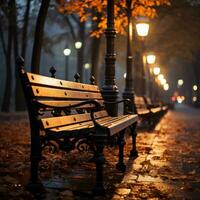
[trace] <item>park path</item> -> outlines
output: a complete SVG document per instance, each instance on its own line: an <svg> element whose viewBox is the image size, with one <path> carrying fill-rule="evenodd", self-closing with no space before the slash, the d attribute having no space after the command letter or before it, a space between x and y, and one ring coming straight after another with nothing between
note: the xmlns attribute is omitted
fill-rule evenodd
<svg viewBox="0 0 200 200"><path fill-rule="evenodd" d="M129 166L130 168L128 172L124 177L122 183L120 183L118 187L119 193L114 195L113 199L156 199L200 199L200 110L196 110L183 105L177 105L175 111L169 111L157 126L155 130L151 133L140 133L138 139L138 146L140 154L138 158ZM120 197L120 190L124 191L125 194Z"/></svg>
<svg viewBox="0 0 200 200"><path fill-rule="evenodd" d="M94 198L101 200L129 200L146 199L150 200L169 199L173 200L178 199L200 199L200 110L196 110L183 105L178 105L175 110L168 112L159 123L154 131L150 132L143 131L138 133L138 143L139 157L134 160L129 160L128 153L131 147L129 139L127 142L126 153L127 172L123 175L119 173L115 170L115 164L117 160L117 148L107 148L105 151L107 162L105 168L106 188L108 193L106 197ZM9 116L0 116L0 199L36 199L31 194L24 189L24 185L28 182L28 177L30 145L29 131L27 118L21 116L9 118ZM42 175L43 180L51 178L51 181L44 182L47 188L47 193L37 198L52 200L60 199L73 200L87 200L92 199L90 192L94 179L94 165L88 162L88 153L80 153L76 151L68 155L64 153L57 155L50 155L47 153L47 160L42 161L40 170ZM62 184L62 190L58 189Z"/></svg>

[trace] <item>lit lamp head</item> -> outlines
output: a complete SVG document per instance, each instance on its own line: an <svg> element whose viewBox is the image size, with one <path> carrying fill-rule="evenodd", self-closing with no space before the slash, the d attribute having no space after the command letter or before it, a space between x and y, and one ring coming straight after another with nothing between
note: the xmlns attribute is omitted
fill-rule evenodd
<svg viewBox="0 0 200 200"><path fill-rule="evenodd" d="M63 51L63 53L65 56L69 56L71 53L71 48L70 50L67 46Z"/></svg>
<svg viewBox="0 0 200 200"><path fill-rule="evenodd" d="M160 80L161 85L165 85L167 82L165 78L161 79L163 80Z"/></svg>
<svg viewBox="0 0 200 200"><path fill-rule="evenodd" d="M80 49L82 46L82 42L78 41L76 42L75 43L75 47L76 49Z"/></svg>
<svg viewBox="0 0 200 200"><path fill-rule="evenodd" d="M85 69L90 69L91 66L90 63L85 63L84 66Z"/></svg>
<svg viewBox="0 0 200 200"><path fill-rule="evenodd" d="M163 87L165 91L168 91L169 89L169 84L167 82L166 85L165 83Z"/></svg>
<svg viewBox="0 0 200 200"><path fill-rule="evenodd" d="M148 35L149 29L149 25L148 21L149 22L147 18L143 17L139 17L137 18L136 29L138 36L142 37L146 37Z"/></svg>
<svg viewBox="0 0 200 200"><path fill-rule="evenodd" d="M159 74L158 77L159 81L163 80L164 78L163 74Z"/></svg>
<svg viewBox="0 0 200 200"><path fill-rule="evenodd" d="M154 67L153 70L154 75L156 76L160 74L160 67Z"/></svg>
<svg viewBox="0 0 200 200"><path fill-rule="evenodd" d="M147 58L147 63L150 64L154 64L156 60L156 56L153 54L149 54L145 57Z"/></svg>
<svg viewBox="0 0 200 200"><path fill-rule="evenodd" d="M185 82L181 79L179 79L178 82L178 87L181 87L184 83Z"/></svg>
<svg viewBox="0 0 200 200"><path fill-rule="evenodd" d="M195 91L199 90L198 89L197 85L193 85L193 90Z"/></svg>

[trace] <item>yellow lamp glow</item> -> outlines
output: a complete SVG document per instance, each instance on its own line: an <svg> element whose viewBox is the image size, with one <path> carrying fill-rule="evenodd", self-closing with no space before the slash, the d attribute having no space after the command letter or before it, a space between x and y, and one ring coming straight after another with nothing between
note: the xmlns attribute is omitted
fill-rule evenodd
<svg viewBox="0 0 200 200"><path fill-rule="evenodd" d="M76 42L75 43L75 47L76 49L80 49L82 46L82 42L78 41Z"/></svg>
<svg viewBox="0 0 200 200"><path fill-rule="evenodd" d="M163 87L165 91L168 91L169 89L169 84L166 83L166 85L165 83Z"/></svg>
<svg viewBox="0 0 200 200"><path fill-rule="evenodd" d="M196 102L197 101L197 97L195 95L192 99L193 102Z"/></svg>
<svg viewBox="0 0 200 200"><path fill-rule="evenodd" d="M198 88L197 85L193 85L193 90L196 91L197 91Z"/></svg>
<svg viewBox="0 0 200 200"><path fill-rule="evenodd" d="M166 78L165 80L164 78L160 80L161 85L165 85L167 83Z"/></svg>
<svg viewBox="0 0 200 200"><path fill-rule="evenodd" d="M160 68L158 67L154 67L153 70L154 75L156 75L156 76L160 74Z"/></svg>
<svg viewBox="0 0 200 200"><path fill-rule="evenodd" d="M65 56L69 56L71 53L71 49L67 48L66 47L63 51L63 53Z"/></svg>
<svg viewBox="0 0 200 200"><path fill-rule="evenodd" d="M163 74L159 74L158 77L158 78L160 81L164 79L164 75Z"/></svg>
<svg viewBox="0 0 200 200"><path fill-rule="evenodd" d="M184 83L185 82L181 79L179 79L178 82L178 86L182 86Z"/></svg>
<svg viewBox="0 0 200 200"><path fill-rule="evenodd" d="M152 54L148 54L150 55L147 55L147 63L150 64L154 64L156 59L156 56Z"/></svg>
<svg viewBox="0 0 200 200"><path fill-rule="evenodd" d="M149 29L149 24L147 23L143 23L145 22L136 24L136 26L137 34L142 37L146 37L148 35Z"/></svg>
<svg viewBox="0 0 200 200"><path fill-rule="evenodd" d="M85 63L84 66L85 69L89 69L91 67L90 63Z"/></svg>

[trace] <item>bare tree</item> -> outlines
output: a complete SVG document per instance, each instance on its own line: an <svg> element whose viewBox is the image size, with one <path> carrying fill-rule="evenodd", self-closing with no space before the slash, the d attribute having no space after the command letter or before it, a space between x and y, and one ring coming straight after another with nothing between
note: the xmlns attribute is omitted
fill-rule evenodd
<svg viewBox="0 0 200 200"><path fill-rule="evenodd" d="M40 67L40 61L42 45L44 31L44 27L47 14L50 1L51 0L42 0L40 8L37 19L35 31L34 40L32 56L31 69L31 71L35 73L39 73Z"/></svg>

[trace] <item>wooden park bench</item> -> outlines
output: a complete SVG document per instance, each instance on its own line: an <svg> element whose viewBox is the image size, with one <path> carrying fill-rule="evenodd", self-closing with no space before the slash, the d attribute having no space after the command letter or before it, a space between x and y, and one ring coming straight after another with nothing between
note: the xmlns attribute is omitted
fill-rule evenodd
<svg viewBox="0 0 200 200"><path fill-rule="evenodd" d="M80 151L80 144L87 144L94 155L92 160L96 165L96 184L93 190L93 195L102 195L106 193L103 184L103 167L105 160L103 151L105 146L116 140L119 148L119 159L116 168L124 173L126 167L124 163L123 152L125 143L124 140L126 132L131 132L132 140L131 157L137 156L136 143L136 134L137 114L130 114L113 117L109 115L105 109L105 104L111 103L111 104L123 102L128 106L129 102L128 100L124 100L117 102L106 102L104 101L98 86L90 84L85 84L77 82L67 81L54 78L55 70L51 68L52 77L51 77L25 72L24 67L24 62L22 58L18 58L17 62L19 73L23 88L28 108L31 133L31 173L30 182L27 187L32 191L37 191L44 187L38 177L38 171L39 163L42 158L42 153L44 148L50 146L55 150L62 150L68 152L76 148ZM126 131L128 129L131 131Z"/></svg>
<svg viewBox="0 0 200 200"><path fill-rule="evenodd" d="M135 95L135 100L134 98L135 106L135 111L138 115L142 121L142 123L146 123L149 130L150 130L155 126L158 121L159 118L162 111L161 107L152 107L149 105L148 105L143 96L139 96Z"/></svg>
<svg viewBox="0 0 200 200"><path fill-rule="evenodd" d="M151 99L150 97L144 97L145 101L149 108L153 109L151 110L153 111L160 114L161 116L165 114L167 112L168 108L167 104L161 103L163 102L158 102L154 103Z"/></svg>

